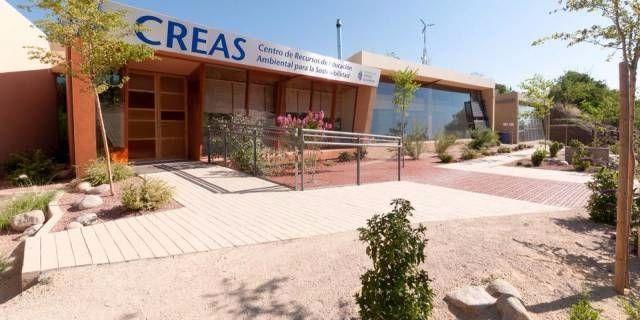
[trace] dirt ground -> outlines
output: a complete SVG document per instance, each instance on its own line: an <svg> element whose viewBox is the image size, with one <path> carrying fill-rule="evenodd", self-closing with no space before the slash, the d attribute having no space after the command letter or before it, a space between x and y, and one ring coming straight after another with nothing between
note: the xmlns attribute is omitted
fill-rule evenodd
<svg viewBox="0 0 640 320"><path fill-rule="evenodd" d="M350 319L358 315L353 296L360 288L359 276L371 265L355 232L221 250L172 258L141 261L104 266L75 268L46 275L44 281L0 306L0 319L305 319ZM456 319L442 299L447 292L466 284L482 284L499 277L507 279L522 291L527 308L539 319L566 319L567 309L584 289L590 293L595 306L604 310L606 319L622 319L617 300L611 287L613 254L612 228L590 223L582 212L565 211L553 213L452 221L427 224L429 240L425 268L433 280L432 285L436 293L436 309L432 319ZM632 258L632 288L637 288L639 267L638 258ZM493 314L480 319L497 319Z"/></svg>

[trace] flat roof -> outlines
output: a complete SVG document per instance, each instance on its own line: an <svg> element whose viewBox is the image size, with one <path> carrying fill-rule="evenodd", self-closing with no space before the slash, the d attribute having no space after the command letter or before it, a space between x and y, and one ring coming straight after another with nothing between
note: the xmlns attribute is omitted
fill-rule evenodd
<svg viewBox="0 0 640 320"><path fill-rule="evenodd" d="M403 70L407 68L417 71L417 80L422 82L439 84L453 87L480 90L495 88L495 81L484 77L466 74L443 68L420 64L384 55L364 51L360 51L348 58L349 61L380 69L382 75L391 76L397 71Z"/></svg>

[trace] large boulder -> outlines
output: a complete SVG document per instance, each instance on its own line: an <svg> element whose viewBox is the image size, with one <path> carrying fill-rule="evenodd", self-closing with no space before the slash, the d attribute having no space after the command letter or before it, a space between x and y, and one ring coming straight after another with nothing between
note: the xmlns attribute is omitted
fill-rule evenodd
<svg viewBox="0 0 640 320"><path fill-rule="evenodd" d="M98 195L107 195L110 191L110 186L107 184L101 184L101 185L94 187L90 189L86 192L87 194Z"/></svg>
<svg viewBox="0 0 640 320"><path fill-rule="evenodd" d="M486 291L493 296L497 298L501 297L502 295L506 295L515 297L521 300L522 296L518 289L504 279L496 279L487 286Z"/></svg>
<svg viewBox="0 0 640 320"><path fill-rule="evenodd" d="M30 227L36 225L45 223L45 216L43 210L34 210L19 214L11 218L10 223L13 230L20 232L24 231Z"/></svg>
<svg viewBox="0 0 640 320"><path fill-rule="evenodd" d="M451 305L456 307L467 314L479 314L496 304L496 299L487 292L483 287L475 286L465 286L450 293L445 296L445 301Z"/></svg>
<svg viewBox="0 0 640 320"><path fill-rule="evenodd" d="M531 320L532 318L522 303L521 300L513 296L507 295L503 295L497 300L496 307L501 316L503 320Z"/></svg>
<svg viewBox="0 0 640 320"><path fill-rule="evenodd" d="M85 213L76 218L76 220L75 221L85 226L91 225L97 222L98 220L98 218L96 214L94 213Z"/></svg>
<svg viewBox="0 0 640 320"><path fill-rule="evenodd" d="M85 193L91 189L92 189L92 187L90 183L85 181L78 183L75 188L76 191L80 193Z"/></svg>
<svg viewBox="0 0 640 320"><path fill-rule="evenodd" d="M78 209L81 210L95 208L103 204L103 201L101 197L97 195L86 195L77 205Z"/></svg>

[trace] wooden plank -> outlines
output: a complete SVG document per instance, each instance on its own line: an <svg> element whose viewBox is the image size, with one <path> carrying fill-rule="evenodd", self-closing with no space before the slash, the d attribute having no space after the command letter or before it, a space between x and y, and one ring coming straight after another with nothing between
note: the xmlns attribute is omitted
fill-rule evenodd
<svg viewBox="0 0 640 320"><path fill-rule="evenodd" d="M192 246L172 228L172 226L159 219L155 214L149 214L144 217L149 221L170 239L182 252L187 253L191 253L197 250Z"/></svg>
<svg viewBox="0 0 640 320"><path fill-rule="evenodd" d="M221 245L205 232L202 231L201 226L199 226L197 222L193 221L187 217L182 214L186 211L182 209L174 210L168 212L158 213L163 215L186 230L190 230L191 233L210 250L217 249L221 247Z"/></svg>
<svg viewBox="0 0 640 320"><path fill-rule="evenodd" d="M198 224L199 227L203 229L205 233L213 239L222 247L231 247L241 245L242 243L241 241L237 240L234 241L235 237L222 230L217 226L213 224L208 220L194 213L187 208L181 210L180 215L185 217L190 220Z"/></svg>
<svg viewBox="0 0 640 320"><path fill-rule="evenodd" d="M133 219L138 221L150 235L160 243L160 244L166 251L170 255L176 255L184 253L165 235L165 234L156 227L148 220L143 217L145 216L138 216Z"/></svg>
<svg viewBox="0 0 640 320"><path fill-rule="evenodd" d="M152 258L154 257L154 254L144 241L140 237L131 227L128 223L122 220L115 220L114 222L121 232L125 236L136 252L136 253L141 259Z"/></svg>
<svg viewBox="0 0 640 320"><path fill-rule="evenodd" d="M97 224L88 228L93 228L95 232L98 239L102 245L109 261L111 263L123 262L124 258L121 252L115 243L115 242L103 224Z"/></svg>
<svg viewBox="0 0 640 320"><path fill-rule="evenodd" d="M72 229L68 230L69 238L73 252L76 266L88 265L92 263L91 256L88 249L83 237L80 229L76 228L77 229Z"/></svg>
<svg viewBox="0 0 640 320"><path fill-rule="evenodd" d="M132 245L122 233L113 220L112 222L107 222L103 224L111 236L117 246L120 250L125 261L129 261L139 259L139 257Z"/></svg>
<svg viewBox="0 0 640 320"><path fill-rule="evenodd" d="M629 162L633 159L632 152L632 144L633 125L631 115L633 103L630 101L629 78L629 72L628 65L623 62L619 64L619 80L620 86L619 90L620 106L619 138L620 152L619 184L617 192L617 215L616 238L615 261L614 269L615 273L614 287L617 293L624 294L625 289L629 286L628 266L629 262L629 229L631 205L631 201L633 190L633 165Z"/></svg>
<svg viewBox="0 0 640 320"><path fill-rule="evenodd" d="M28 237L25 241L23 260L22 270L22 274L34 272L39 272L41 269L40 258L41 260L41 249L40 251L41 238Z"/></svg>
<svg viewBox="0 0 640 320"><path fill-rule="evenodd" d="M161 245L159 241L148 232L136 217L132 218L126 219L127 224L133 229L136 233L145 243L149 248L155 257L165 257L169 255L168 251Z"/></svg>
<svg viewBox="0 0 640 320"><path fill-rule="evenodd" d="M82 234L88 249L91 256L92 264L104 264L109 262L109 261L105 252L95 233L94 229L90 227L81 227L80 230Z"/></svg>
<svg viewBox="0 0 640 320"><path fill-rule="evenodd" d="M192 227L187 224L179 223L176 220L169 217L172 213L163 212L153 215L170 226L197 251L207 251L210 249L205 243L205 241L200 240L200 236L196 236L197 229Z"/></svg>
<svg viewBox="0 0 640 320"><path fill-rule="evenodd" d="M58 261L58 268L62 268L75 266L75 260L74 255L69 238L68 233L64 231L54 233L57 253Z"/></svg>
<svg viewBox="0 0 640 320"><path fill-rule="evenodd" d="M58 268L57 251L55 241L55 237L53 233L46 233L41 238L41 271L56 269Z"/></svg>

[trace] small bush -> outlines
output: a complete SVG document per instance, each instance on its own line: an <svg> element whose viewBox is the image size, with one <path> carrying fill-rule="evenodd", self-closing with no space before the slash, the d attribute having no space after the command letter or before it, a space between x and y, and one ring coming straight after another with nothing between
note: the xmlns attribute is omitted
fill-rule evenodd
<svg viewBox="0 0 640 320"><path fill-rule="evenodd" d="M338 162L349 162L353 160L354 158L351 153L343 151L344 152L340 152L337 159Z"/></svg>
<svg viewBox="0 0 640 320"><path fill-rule="evenodd" d="M630 320L640 320L640 302L637 298L633 297L632 297L627 300L628 299L620 299L620 303L625 313Z"/></svg>
<svg viewBox="0 0 640 320"><path fill-rule="evenodd" d="M615 225L617 215L616 211L618 180L618 171L604 167L593 175L593 179L587 183L587 187L592 191L587 204L586 208L592 221L611 225ZM635 197L633 202L632 215L632 221L637 221L639 204L640 198Z"/></svg>
<svg viewBox="0 0 640 320"><path fill-rule="evenodd" d="M454 135L446 134L442 134L437 136L435 144L435 150L437 154L444 154L450 147L454 145L457 139L458 138Z"/></svg>
<svg viewBox="0 0 640 320"><path fill-rule="evenodd" d="M569 139L568 146L575 148L576 148L580 147L585 145L580 141L576 139L571 139L570 141Z"/></svg>
<svg viewBox="0 0 640 320"><path fill-rule="evenodd" d="M495 155L495 152L494 152L486 148L481 150L481 154L484 156L490 156Z"/></svg>
<svg viewBox="0 0 640 320"><path fill-rule="evenodd" d="M499 138L497 134L490 129L476 129L471 131L471 135L472 141L469 142L468 146L473 149L478 150L489 147L497 145Z"/></svg>
<svg viewBox="0 0 640 320"><path fill-rule="evenodd" d="M361 160L365 159L368 153L367 149L363 147L361 149L360 156L360 160ZM357 159L358 157L358 152L356 151L357 152L353 152L353 159Z"/></svg>
<svg viewBox="0 0 640 320"><path fill-rule="evenodd" d="M478 157L478 152L473 149L466 147L462 150L461 159L465 160L469 160L474 159Z"/></svg>
<svg viewBox="0 0 640 320"><path fill-rule="evenodd" d="M128 184L123 188L122 195L122 204L128 209L134 211L152 211L158 209L170 201L173 195L173 189L168 184L161 180L152 178L150 179L143 179L142 182Z"/></svg>
<svg viewBox="0 0 640 320"><path fill-rule="evenodd" d="M16 185L29 184L35 184L40 185L45 184L51 181L54 175L55 167L55 163L53 158L48 156L41 150L37 149L37 150L11 154L4 167L9 179Z"/></svg>
<svg viewBox="0 0 640 320"><path fill-rule="evenodd" d="M550 145L549 149L550 157L554 158L555 157L556 157L558 152L564 147L564 145L556 141L555 141Z"/></svg>
<svg viewBox="0 0 640 320"><path fill-rule="evenodd" d="M572 156L571 163L576 171L584 171L588 169L591 165L591 160L588 152L586 148L583 144L580 144L576 147L574 147L574 151Z"/></svg>
<svg viewBox="0 0 640 320"><path fill-rule="evenodd" d="M535 167L540 166L547 155L547 152L543 149L536 149L531 156L531 161L533 166Z"/></svg>
<svg viewBox="0 0 640 320"><path fill-rule="evenodd" d="M404 143L404 147L407 155L411 157L412 159L417 160L419 159L425 148L426 135L424 127L418 124L414 124L412 130L405 138Z"/></svg>
<svg viewBox="0 0 640 320"><path fill-rule="evenodd" d="M438 153L438 157L442 163L448 163L452 161L453 160L453 156L450 154L446 152L442 152L444 153Z"/></svg>
<svg viewBox="0 0 640 320"><path fill-rule="evenodd" d="M582 294L578 302L577 302L571 306L569 320L596 320L600 319L600 311L594 308L588 300L587 294Z"/></svg>
<svg viewBox="0 0 640 320"><path fill-rule="evenodd" d="M430 316L433 308L434 293L429 286L430 280L427 272L419 266L425 261L426 228L420 224L417 228L412 228L409 218L412 214L413 209L409 201L402 199L396 199L391 203L394 207L391 212L381 215L375 215L367 221L367 226L359 229L359 239L367 244L366 253L372 260L373 268L368 270L361 276L362 286L361 290L356 296L360 318L364 320L377 319L386 319L425 320Z"/></svg>
<svg viewBox="0 0 640 320"><path fill-rule="evenodd" d="M0 211L0 230L4 230L9 228L11 219L16 215L33 210L39 209L44 211L47 207L48 203L52 200L55 194L54 190L49 192L39 193L31 193L22 195L8 202Z"/></svg>
<svg viewBox="0 0 640 320"><path fill-rule="evenodd" d="M500 153L511 153L512 151L512 149L510 147L506 146L500 146L499 148L498 146L497 152Z"/></svg>
<svg viewBox="0 0 640 320"><path fill-rule="evenodd" d="M89 182L93 186L109 183L106 159L100 158L89 162L85 170L85 180ZM114 182L121 181L133 176L135 175L133 168L129 165L125 163L117 162L112 161L112 177Z"/></svg>

